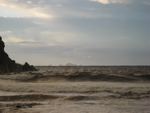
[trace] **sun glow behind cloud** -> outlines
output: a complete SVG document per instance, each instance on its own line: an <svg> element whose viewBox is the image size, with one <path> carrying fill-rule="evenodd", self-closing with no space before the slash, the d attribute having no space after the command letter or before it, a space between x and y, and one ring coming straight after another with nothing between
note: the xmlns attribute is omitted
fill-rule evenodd
<svg viewBox="0 0 150 113"><path fill-rule="evenodd" d="M32 18L37 18L48 19L53 18L53 15L47 13L41 8L37 7L33 8L34 7L28 7L24 5L17 5L17 3L10 2L6 0L0 0L0 11L1 9L0 13L1 12L0 16L3 17L18 17L23 18L21 17Z"/></svg>
<svg viewBox="0 0 150 113"><path fill-rule="evenodd" d="M16 37L8 37L10 38L6 39L6 42L9 43L19 43L25 41L23 39Z"/></svg>
<svg viewBox="0 0 150 113"><path fill-rule="evenodd" d="M92 0L90 1L97 2L98 2L102 4L127 4L128 2L128 0Z"/></svg>

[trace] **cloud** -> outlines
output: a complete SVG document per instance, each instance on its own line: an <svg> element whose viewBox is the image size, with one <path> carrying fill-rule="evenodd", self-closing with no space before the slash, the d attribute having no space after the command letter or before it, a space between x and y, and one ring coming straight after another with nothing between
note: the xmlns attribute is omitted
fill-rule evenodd
<svg viewBox="0 0 150 113"><path fill-rule="evenodd" d="M150 1L143 1L143 4L148 5L150 6Z"/></svg>
<svg viewBox="0 0 150 113"><path fill-rule="evenodd" d="M24 4L19 4L18 6L17 2L11 2L7 0L0 0L0 11L1 9L0 14L1 12L0 16L5 17L26 17L31 18L29 17L34 18L44 18L44 19L48 18L52 18L53 16L52 14L46 13L46 12L43 8L39 7L29 7L29 4L28 6Z"/></svg>
<svg viewBox="0 0 150 113"><path fill-rule="evenodd" d="M150 16L149 14L150 8L148 5L150 0L82 0L17 0L0 0L0 35L2 35L3 39L7 44L6 49L11 56L19 62L23 62L28 61L33 64L41 65L58 64L64 64L68 62L79 64L92 64L96 65L109 64L148 64L149 58L150 39L148 38L150 35L149 28ZM41 58L46 60L42 61L40 60ZM10 18L3 18L4 16Z"/></svg>
<svg viewBox="0 0 150 113"><path fill-rule="evenodd" d="M8 43L21 43L25 41L24 39L19 37L12 36L10 37L9 37L6 39L4 40Z"/></svg>
<svg viewBox="0 0 150 113"><path fill-rule="evenodd" d="M91 0L89 1L97 2L103 4L126 4L130 1L126 0Z"/></svg>

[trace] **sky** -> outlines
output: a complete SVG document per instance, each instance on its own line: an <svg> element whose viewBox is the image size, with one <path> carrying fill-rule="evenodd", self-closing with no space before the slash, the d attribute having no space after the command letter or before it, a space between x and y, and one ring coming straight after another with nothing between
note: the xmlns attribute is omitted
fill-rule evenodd
<svg viewBox="0 0 150 113"><path fill-rule="evenodd" d="M11 58L22 64L27 61L31 64L36 65L64 65L70 63L80 65L150 65L150 0L0 0L0 34L7 45L5 49Z"/></svg>

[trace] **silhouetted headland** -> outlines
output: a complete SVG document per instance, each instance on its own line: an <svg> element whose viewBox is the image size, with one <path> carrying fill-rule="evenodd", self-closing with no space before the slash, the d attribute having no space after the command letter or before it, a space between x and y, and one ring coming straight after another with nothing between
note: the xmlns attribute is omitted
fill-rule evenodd
<svg viewBox="0 0 150 113"><path fill-rule="evenodd" d="M36 68L33 66L28 64L27 62L23 65L16 63L15 60L12 60L5 51L5 43L3 41L1 35L0 37L0 73L3 73L16 72L31 71L36 71Z"/></svg>

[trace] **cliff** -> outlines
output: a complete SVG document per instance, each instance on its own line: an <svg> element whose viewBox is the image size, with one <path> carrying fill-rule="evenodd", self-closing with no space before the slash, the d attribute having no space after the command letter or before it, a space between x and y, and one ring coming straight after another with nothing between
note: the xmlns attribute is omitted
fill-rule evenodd
<svg viewBox="0 0 150 113"><path fill-rule="evenodd" d="M28 64L27 62L23 65L17 63L9 57L7 53L5 51L5 43L3 41L1 35L0 37L0 73L3 73L16 72L31 71L35 71L36 70L34 66Z"/></svg>

